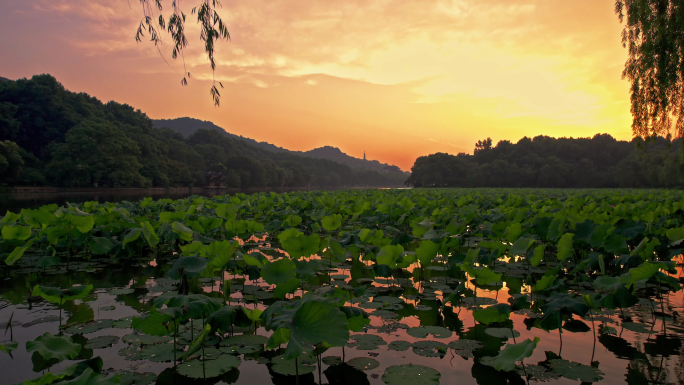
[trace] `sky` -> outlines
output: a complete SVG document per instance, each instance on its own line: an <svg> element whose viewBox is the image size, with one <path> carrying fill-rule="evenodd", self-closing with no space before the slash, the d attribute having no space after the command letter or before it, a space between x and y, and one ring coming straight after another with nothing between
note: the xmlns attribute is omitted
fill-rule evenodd
<svg viewBox="0 0 684 385"><path fill-rule="evenodd" d="M171 59L172 38L164 33L160 48L148 41L135 42L135 32L143 14L140 0L1 0L0 5L0 76L15 79L46 73L52 74L69 90L87 93L104 101L114 100L142 110L152 119L168 119L186 116L214 122L228 131L293 150L307 150L326 145L334 146L353 156L379 160L409 170L417 157L437 152L472 153L476 141L484 139L517 141L524 136L588 137L605 132L625 141L632 139L628 81L620 79L627 54L621 43L622 26L613 11L614 0L355 0L337 1L309 0L223 0L219 13L228 27L232 39L216 44L217 67L213 74L199 38L200 31L190 10L203 0L180 0L180 7L186 14L186 33L189 43L183 59ZM214 107L209 91L214 78L222 83L220 107ZM167 20L172 11L172 0L161 0ZM187 86L180 86L185 67L192 76Z"/></svg>

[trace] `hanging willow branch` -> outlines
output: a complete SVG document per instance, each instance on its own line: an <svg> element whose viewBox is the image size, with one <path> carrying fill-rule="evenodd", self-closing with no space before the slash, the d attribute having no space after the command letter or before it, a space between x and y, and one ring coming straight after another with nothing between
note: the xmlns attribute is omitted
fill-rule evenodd
<svg viewBox="0 0 684 385"><path fill-rule="evenodd" d="M185 33L186 16L180 9L180 0L172 0L173 13L166 22L162 14L162 0L140 0L143 16L139 24L135 38L137 42L141 42L146 32L161 54L159 47L162 43L160 31L166 31L171 37L173 43L172 58L177 59L179 55L183 58L184 74L180 84L185 86L191 75L187 70L184 58L184 49L189 45ZM216 107L220 105L220 94L216 84L223 88L222 82L216 82L215 75L216 64L214 53L216 41L230 39L229 31L217 12L217 8L222 6L219 0L202 0L202 4L191 9L191 15L197 15L197 21L201 26L200 40L204 42L205 50L208 56L214 78L210 93ZM154 16L157 11L159 16Z"/></svg>
<svg viewBox="0 0 684 385"><path fill-rule="evenodd" d="M633 119L632 127L634 136L643 139L655 139L658 135L671 139L684 136L684 2L680 0L615 0L615 10L620 22L626 21L622 36L623 47L627 47L629 55L622 76L631 82L630 96Z"/></svg>

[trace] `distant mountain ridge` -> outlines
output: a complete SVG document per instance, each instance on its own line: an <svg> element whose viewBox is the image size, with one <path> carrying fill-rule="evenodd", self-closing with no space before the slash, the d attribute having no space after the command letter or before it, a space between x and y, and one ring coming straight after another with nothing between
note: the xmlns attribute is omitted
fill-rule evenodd
<svg viewBox="0 0 684 385"><path fill-rule="evenodd" d="M284 152L317 158L332 160L349 166L358 169L367 169L384 172L403 172L399 167L380 162L376 160L369 160L353 157L344 153L338 148L330 146L326 146L306 151L294 151L283 148L267 142L262 142L249 138L233 134L209 121L205 121L188 117L184 117L173 119L152 119L153 125L158 128L165 127L169 128L180 133L185 137L189 136L199 129L205 129L217 131L227 136L235 139L242 140L251 145L272 152Z"/></svg>

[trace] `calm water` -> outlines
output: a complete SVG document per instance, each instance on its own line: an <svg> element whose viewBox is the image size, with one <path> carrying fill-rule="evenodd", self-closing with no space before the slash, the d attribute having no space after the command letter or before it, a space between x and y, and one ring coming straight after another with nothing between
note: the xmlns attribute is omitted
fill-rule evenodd
<svg viewBox="0 0 684 385"><path fill-rule="evenodd" d="M482 325L476 325L469 304L441 309L439 298L459 283L438 270L425 270L421 277L416 268L391 279L375 278L373 271L359 261L334 266L330 272L322 271L310 278L307 287L313 290L329 283L344 288L363 284L372 286L376 296L396 297L394 301L382 300L381 309L372 309L372 297L362 298L353 303L371 313L371 323L362 334L378 337L360 346L335 347L325 352L323 366L300 378L300 384L383 384L381 377L388 366L411 363L433 368L441 373L441 384L483 384L526 383L521 372L500 373L489 366L474 362L474 357L494 356L507 340L489 335ZM14 313L11 331L0 337L0 342L19 341L19 346L11 356L0 352L0 385L38 377L48 366L26 353L25 344L46 332L57 334L61 325L75 325L94 320L114 320L137 315L150 309L152 299L162 293L176 290L176 282L163 277L170 267L171 256L147 263L122 266L98 259L71 264L71 272L65 273L65 265L44 270L32 268L31 258L24 258L26 265L22 269L3 270L0 285L0 331L4 331L6 323ZM557 356L583 365L576 372L587 371L590 364L599 369L600 384L684 384L682 341L684 327L680 320L667 319L667 329L663 330L663 320L652 318L650 300L643 299L639 305L624 312L639 327L623 328L619 311L605 311L594 319L596 339L590 317L582 321L589 329L563 330L561 347L558 330L548 333L537 328L527 328L533 316L527 309L511 315L515 330L520 333L516 341L537 337L541 340L532 357L525 360L527 373L555 384L580 383L545 371L544 361ZM130 355L126 349L136 349L119 338L111 347L83 349L79 358L101 357L108 371L123 370L158 375L158 384L216 383L255 384L295 384L294 377L275 373L269 360L275 356L273 352L240 354L241 365L223 376L199 381L175 373L172 362L155 362ZM268 297L268 284L225 273L224 277L191 282L191 290L222 298L220 279L232 281L231 302L254 308L254 300L245 294L253 293L256 297ZM71 301L65 304L61 313L56 306L45 302L28 303L28 288L38 283L48 286L65 287L75 284L93 284L96 290L82 301ZM402 351L388 349L392 341L417 342L427 340L447 345L451 342L465 339L478 341L478 349L471 351L408 348ZM123 337L133 332L130 328L117 328L107 324L105 329L84 333L73 327L61 331L83 345L99 336ZM513 289L504 287L498 291L477 288L478 301L507 302ZM373 358L378 366L364 371L345 363L334 365L332 355L347 362L356 357ZM449 336L419 338L407 333L418 326L436 326ZM684 314L682 292L666 296L668 313ZM256 306L263 309L276 300L265 298L257 301ZM53 365L52 371L68 366L73 360ZM113 289L134 288L130 294L119 294ZM259 327L255 334L265 336L271 334ZM520 288L523 294L529 289L524 285ZM235 332L249 334L246 328Z"/></svg>

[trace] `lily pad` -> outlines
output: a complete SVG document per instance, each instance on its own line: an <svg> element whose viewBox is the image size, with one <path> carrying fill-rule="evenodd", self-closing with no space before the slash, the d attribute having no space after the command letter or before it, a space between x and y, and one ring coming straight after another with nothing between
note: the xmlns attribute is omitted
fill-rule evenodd
<svg viewBox="0 0 684 385"><path fill-rule="evenodd" d="M463 339L452 341L447 345L450 349L454 350L455 353L464 358L468 358L473 356L473 352L483 346L481 342L475 340Z"/></svg>
<svg viewBox="0 0 684 385"><path fill-rule="evenodd" d="M447 345L441 342L428 340L426 341L419 341L412 344L412 349L414 353L422 356L429 357L441 357L445 355L447 347Z"/></svg>
<svg viewBox="0 0 684 385"><path fill-rule="evenodd" d="M395 319L399 317L400 316L396 313L392 312L388 310L380 309L382 310L377 310L370 314L371 316L375 316L383 318L391 319Z"/></svg>
<svg viewBox="0 0 684 385"><path fill-rule="evenodd" d="M628 330L639 333L649 334L653 334L657 333L657 331L651 330L651 326L646 324L631 322L626 322L621 324L621 327Z"/></svg>
<svg viewBox="0 0 684 385"><path fill-rule="evenodd" d="M124 317L118 320L112 322L112 327L114 328L127 329L132 327L132 322L133 316L128 316L130 317Z"/></svg>
<svg viewBox="0 0 684 385"><path fill-rule="evenodd" d="M177 366L178 373L191 378L212 378L220 376L239 366L241 362L238 357L224 354L213 360L201 361L196 359L194 360L187 361Z"/></svg>
<svg viewBox="0 0 684 385"><path fill-rule="evenodd" d="M401 351L405 351L409 349L412 345L412 343L405 341L392 341L388 346L389 350Z"/></svg>
<svg viewBox="0 0 684 385"><path fill-rule="evenodd" d="M242 354L249 354L258 352L263 350L264 346L268 341L267 337L256 335L244 335L244 334L228 338L221 341L221 346L233 348L237 353Z"/></svg>
<svg viewBox="0 0 684 385"><path fill-rule="evenodd" d="M446 328L437 326L426 326L422 327L409 328L406 333L413 337L420 338L425 338L431 335L437 338L448 338L452 336L452 331Z"/></svg>
<svg viewBox="0 0 684 385"><path fill-rule="evenodd" d="M597 368L579 363L570 361L563 359L553 359L549 360L553 372L571 380L578 380L582 382L596 382L603 379L604 373Z"/></svg>
<svg viewBox="0 0 684 385"><path fill-rule="evenodd" d="M327 365L330 366L338 365L342 363L341 357L337 356L327 356L322 358L322 362Z"/></svg>
<svg viewBox="0 0 684 385"><path fill-rule="evenodd" d="M123 337L123 341L126 343L136 345L151 345L164 343L172 341L172 337L166 336L155 336L146 334L136 333L131 333Z"/></svg>
<svg viewBox="0 0 684 385"><path fill-rule="evenodd" d="M59 322L60 318L56 316L45 316L47 317L42 317L23 324L21 326L27 328L25 327L29 327L42 323L55 322Z"/></svg>
<svg viewBox="0 0 684 385"><path fill-rule="evenodd" d="M420 365L414 365L410 363L408 364L391 366L386 369L382 377L382 381L389 385L435 385L439 384L441 375L437 370Z"/></svg>
<svg viewBox="0 0 684 385"><path fill-rule="evenodd" d="M99 308L100 311L110 311L115 309L116 307L112 305L108 306L104 306Z"/></svg>
<svg viewBox="0 0 684 385"><path fill-rule="evenodd" d="M172 361L176 358L180 358L185 353L182 351L178 351L174 352L174 347L172 343L166 343L164 344L160 344L145 346L141 349L140 354L141 358L149 360L153 362L167 362Z"/></svg>
<svg viewBox="0 0 684 385"><path fill-rule="evenodd" d="M302 375L311 373L316 370L315 366L311 365L314 361L314 359L304 354L297 359L297 365L295 365L295 359L285 359L285 355L280 355L272 360L273 365L272 370L277 373L284 375Z"/></svg>
<svg viewBox="0 0 684 385"><path fill-rule="evenodd" d="M110 294L119 296L120 295L126 295L131 294L135 292L135 289L129 288L120 288L122 289L117 289L109 291L108 293Z"/></svg>
<svg viewBox="0 0 684 385"><path fill-rule="evenodd" d="M489 328L485 329L485 331L488 335L499 338L505 339L516 338L520 336L519 332L514 330L512 331L508 328Z"/></svg>
<svg viewBox="0 0 684 385"><path fill-rule="evenodd" d="M114 320L108 319L100 319L88 323L71 326L65 329L64 332L68 334L87 334L95 332L104 329L112 327Z"/></svg>
<svg viewBox="0 0 684 385"><path fill-rule="evenodd" d="M157 379L157 375L153 373L149 372L141 373L125 371L119 371L114 373L120 375L120 385L146 385L154 383Z"/></svg>
<svg viewBox="0 0 684 385"><path fill-rule="evenodd" d="M379 348L379 346L388 345L380 336L372 334L359 334L357 335L352 335L351 337L355 342L346 344L347 346L355 348L358 350L374 350Z"/></svg>
<svg viewBox="0 0 684 385"><path fill-rule="evenodd" d="M379 367L380 363L376 360L371 358L365 357L357 357L346 362L351 366L359 370L371 370Z"/></svg>
<svg viewBox="0 0 684 385"><path fill-rule="evenodd" d="M87 343L84 346L85 349L99 349L109 347L119 342L119 336L114 336L108 335L110 336L100 336L89 339Z"/></svg>

